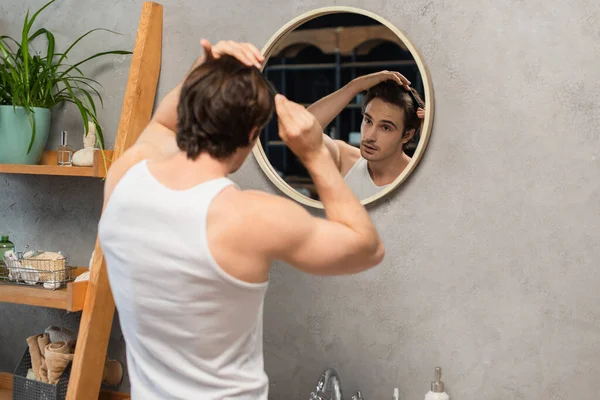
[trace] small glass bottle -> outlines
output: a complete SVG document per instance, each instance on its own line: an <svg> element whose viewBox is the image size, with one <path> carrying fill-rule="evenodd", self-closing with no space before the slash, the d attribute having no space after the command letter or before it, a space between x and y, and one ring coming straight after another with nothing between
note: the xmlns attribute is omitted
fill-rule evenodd
<svg viewBox="0 0 600 400"><path fill-rule="evenodd" d="M9 241L9 235L2 235L0 238L0 279L8 277L8 271L4 262L4 253L10 250L14 250L14 244Z"/></svg>
<svg viewBox="0 0 600 400"><path fill-rule="evenodd" d="M57 151L57 164L61 166L72 166L72 158L73 152L67 145L67 131L61 131L61 144Z"/></svg>

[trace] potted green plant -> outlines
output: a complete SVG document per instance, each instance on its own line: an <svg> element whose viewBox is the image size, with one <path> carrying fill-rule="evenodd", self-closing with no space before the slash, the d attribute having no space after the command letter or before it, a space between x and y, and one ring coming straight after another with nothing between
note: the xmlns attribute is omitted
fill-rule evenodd
<svg viewBox="0 0 600 400"><path fill-rule="evenodd" d="M75 63L69 63L68 56L72 49L84 38L96 31L116 32L100 28L90 30L75 40L63 53L55 52L55 36L45 28L41 28L32 33L33 24L40 13L57 0L51 0L30 17L28 11L25 17L20 42L8 36L0 36L0 163L21 164L37 164L45 148L49 133L52 107L70 102L77 107L82 120L86 136L88 131L88 121L95 125L99 147L104 148L104 140L101 127L96 116L95 95L102 106L102 98L97 89L100 84L95 80L85 76L80 68L84 63L102 56L131 54L130 51L116 50L97 53ZM47 39L44 52L35 53L31 45L34 40Z"/></svg>

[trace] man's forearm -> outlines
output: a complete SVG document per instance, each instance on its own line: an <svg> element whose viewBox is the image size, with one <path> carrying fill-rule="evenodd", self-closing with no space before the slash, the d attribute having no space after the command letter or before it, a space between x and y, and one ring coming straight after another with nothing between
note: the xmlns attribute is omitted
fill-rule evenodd
<svg viewBox="0 0 600 400"><path fill-rule="evenodd" d="M310 105L307 110L312 113L323 128L325 128L344 109L361 90L356 81L352 81L340 89Z"/></svg>
<svg viewBox="0 0 600 400"><path fill-rule="evenodd" d="M321 201L324 206L327 218L332 221L338 222L348 227L360 235L365 241L367 245L377 245L379 242L379 236L366 210L345 182L328 151L324 146L322 151L311 160L302 160L312 177Z"/></svg>

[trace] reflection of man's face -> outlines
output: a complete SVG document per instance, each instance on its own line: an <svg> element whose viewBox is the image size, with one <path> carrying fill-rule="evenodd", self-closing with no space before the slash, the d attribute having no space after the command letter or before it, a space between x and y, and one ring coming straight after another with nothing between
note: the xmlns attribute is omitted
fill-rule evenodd
<svg viewBox="0 0 600 400"><path fill-rule="evenodd" d="M361 126L361 142L360 149L362 157L369 161L379 161L396 156L402 153L403 144L410 140L410 136L403 135L404 131L404 110L398 106L385 102L377 97L369 102L366 107Z"/></svg>

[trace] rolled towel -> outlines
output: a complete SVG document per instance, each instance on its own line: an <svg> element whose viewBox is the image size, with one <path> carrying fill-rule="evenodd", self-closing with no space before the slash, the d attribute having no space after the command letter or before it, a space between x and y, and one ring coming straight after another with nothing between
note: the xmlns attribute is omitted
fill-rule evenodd
<svg viewBox="0 0 600 400"><path fill-rule="evenodd" d="M77 337L75 333L65 328L61 328L56 326L50 326L44 330L49 335L50 343L61 342L66 342L71 349L71 353L73 349L74 349Z"/></svg>
<svg viewBox="0 0 600 400"><path fill-rule="evenodd" d="M43 283L43 287L46 289L53 290L55 290L61 287L62 283L63 282L57 281L47 281Z"/></svg>
<svg viewBox="0 0 600 400"><path fill-rule="evenodd" d="M42 335L34 335L27 338L27 341L29 349L32 367L32 369L36 376L36 380L41 380L38 374L41 366L41 361L42 355L38 343L38 337Z"/></svg>
<svg viewBox="0 0 600 400"><path fill-rule="evenodd" d="M9 268L9 273L8 275L9 281L14 281L12 282L18 281L21 279L20 276L20 267L17 268L15 267L11 268Z"/></svg>
<svg viewBox="0 0 600 400"><path fill-rule="evenodd" d="M46 362L45 357L45 348L50 342L49 336L46 332L42 335L38 336L37 340L41 355L41 364L38 373L39 380L45 383L48 383L48 371Z"/></svg>
<svg viewBox="0 0 600 400"><path fill-rule="evenodd" d="M13 266L9 268L9 272L8 276L9 280L15 282L20 280L21 278L20 272L21 268L19 263L17 261L18 266L16 266L13 262Z"/></svg>
<svg viewBox="0 0 600 400"><path fill-rule="evenodd" d="M70 346L65 342L55 342L47 345L45 349L46 361L48 372L48 380L50 384L57 384L59 379L69 364L73 360L74 354L70 354Z"/></svg>
<svg viewBox="0 0 600 400"><path fill-rule="evenodd" d="M18 261L18 257L16 253L15 254L14 249L13 249L6 251L3 255L4 260L6 263L7 259L9 261Z"/></svg>
<svg viewBox="0 0 600 400"><path fill-rule="evenodd" d="M76 277L75 282L85 281L89 281L90 273L91 272L87 271L83 273Z"/></svg>
<svg viewBox="0 0 600 400"><path fill-rule="evenodd" d="M30 285L35 285L40 282L40 275L34 267L27 265L22 266L22 267L20 271L20 279L24 281L26 283Z"/></svg>
<svg viewBox="0 0 600 400"><path fill-rule="evenodd" d="M20 271L21 265L18 258L17 254L13 250L9 250L4 253L4 262L8 268L8 277L10 281L17 281L21 279L20 275Z"/></svg>
<svg viewBox="0 0 600 400"><path fill-rule="evenodd" d="M33 250L29 250L23 254L23 258L26 259L31 258L42 253L43 252Z"/></svg>
<svg viewBox="0 0 600 400"><path fill-rule="evenodd" d="M27 373L26 378L26 379L33 380L37 380L37 378L35 372L30 368Z"/></svg>

